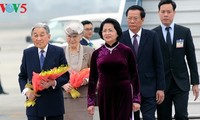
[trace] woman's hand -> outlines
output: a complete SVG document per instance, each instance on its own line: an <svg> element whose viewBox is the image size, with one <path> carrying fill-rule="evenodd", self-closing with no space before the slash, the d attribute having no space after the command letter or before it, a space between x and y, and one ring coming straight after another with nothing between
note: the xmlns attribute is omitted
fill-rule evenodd
<svg viewBox="0 0 200 120"><path fill-rule="evenodd" d="M63 85L63 87L66 92L70 92L73 88L70 83L66 83L68 84Z"/></svg>
<svg viewBox="0 0 200 120"><path fill-rule="evenodd" d="M90 115L94 115L95 107L93 106L89 106L88 108L88 112Z"/></svg>
<svg viewBox="0 0 200 120"><path fill-rule="evenodd" d="M138 103L133 103L133 111L135 112L140 110L140 104Z"/></svg>

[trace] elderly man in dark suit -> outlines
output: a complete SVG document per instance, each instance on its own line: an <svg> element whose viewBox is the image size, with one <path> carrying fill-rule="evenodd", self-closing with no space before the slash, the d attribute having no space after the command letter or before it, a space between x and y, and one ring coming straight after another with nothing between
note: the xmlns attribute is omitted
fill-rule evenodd
<svg viewBox="0 0 200 120"><path fill-rule="evenodd" d="M173 21L175 14L176 5L174 1L168 0L164 0L159 3L158 7L159 11L158 13L161 21L161 25L153 29L154 30L158 33L164 62L165 76L166 83L165 98L164 102L162 104L158 105L158 119L161 120L171 120L172 118L172 103L174 103L175 111L175 116L174 116L176 120L188 120L188 112L187 112L189 92L190 88L190 83L192 84L192 88L194 96L195 96L195 100L198 98L199 94L199 86L198 88L199 81L199 77L197 67L197 63L195 55L195 50L191 33L190 29L176 24ZM188 65L190 73L189 73L188 72L187 65ZM190 74L190 78L189 80L189 75Z"/></svg>
<svg viewBox="0 0 200 120"><path fill-rule="evenodd" d="M144 120L155 120L155 118L156 104L160 104L164 99L164 90L165 86L164 77L164 67L159 43L157 35L154 31L143 29L142 26L145 17L145 13L144 9L140 6L136 5L133 5L127 9L126 13L128 26L129 28L128 30L124 31L120 41L121 42L130 47L134 52L137 59L139 78L140 78L141 98L141 111L143 119ZM139 116L139 112L134 113L135 120L140 120Z"/></svg>
<svg viewBox="0 0 200 120"><path fill-rule="evenodd" d="M47 25L42 23L37 23L32 29L31 34L33 42L35 46L25 49L23 53L22 63L21 64L19 76L19 80L20 88L22 92L27 98L27 99L32 100L36 98L36 94L34 94L27 88L24 86L28 83L32 83L32 78L33 72L39 73L43 70L49 70L55 67L59 67L61 65L67 65L67 61L66 61L64 52L62 48L49 44L50 35L50 31L48 26ZM63 120L64 108L64 101L63 97L62 86L68 82L69 78L69 74L68 72L55 80L51 80L43 81L43 80L40 82L42 87L46 89L43 90L38 92L40 96L36 99L36 103L34 106L28 107L26 108L26 112L28 120ZM44 58L44 62L40 62L40 58Z"/></svg>

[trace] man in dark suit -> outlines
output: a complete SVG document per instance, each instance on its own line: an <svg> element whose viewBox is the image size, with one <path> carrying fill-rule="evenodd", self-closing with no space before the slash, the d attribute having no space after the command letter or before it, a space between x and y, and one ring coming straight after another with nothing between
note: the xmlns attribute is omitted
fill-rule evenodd
<svg viewBox="0 0 200 120"><path fill-rule="evenodd" d="M164 99L164 89L165 85L164 80L164 67L159 43L157 35L154 31L143 29L142 26L145 17L145 13L144 9L140 6L136 5L134 5L130 7L126 10L127 21L129 29L123 32L123 34L120 40L122 43L130 47L134 52L136 56L137 60L139 77L140 77L141 99L141 111L143 119L144 120L155 120L155 118L156 104L160 104ZM134 116L135 120L139 120L139 112L135 112Z"/></svg>
<svg viewBox="0 0 200 120"><path fill-rule="evenodd" d="M158 115L158 120L171 120L172 118L172 105L174 102L175 112L175 116L174 116L176 120L188 120L188 111L187 113L188 105L188 100L190 87L190 83L192 84L192 88L194 96L195 96L195 100L198 98L199 94L199 90L198 86L199 82L199 77L197 67L197 63L195 55L195 50L192 37L191 34L190 29L176 24L173 21L175 14L176 5L174 1L168 0L164 0L159 3L158 7L159 11L158 13L161 21L161 25L153 29L154 30L158 33L162 52L164 63L165 74L166 86L165 95L165 99L162 104L158 105L157 113ZM188 72L187 65L188 65L190 73L189 73ZM187 61L186 63L185 59L186 57ZM168 32L168 28L169 30L169 35ZM189 75L190 74L190 78L189 80Z"/></svg>
<svg viewBox="0 0 200 120"><path fill-rule="evenodd" d="M46 24L42 23L37 23L32 29L31 34L33 42L35 46L25 49L23 53L22 61L18 80L19 80L20 88L22 92L26 97L27 99L31 100L37 99L36 100L36 105L29 107L26 108L26 113L28 120L63 120L64 108L64 102L63 97L62 86L68 82L69 78L69 73L67 72L56 80L46 80L48 81L41 80L40 84L45 89L36 93L41 96L36 98L36 95L32 92L31 92L29 88L28 88L24 86L28 83L32 83L32 80L33 72L39 73L43 70L49 70L55 68L53 67L58 67L61 65L67 65L67 61L66 61L64 52L62 48L49 44L48 44L50 37L50 32L49 28ZM44 57L44 63L39 60ZM42 54L40 53L42 50Z"/></svg>
<svg viewBox="0 0 200 120"><path fill-rule="evenodd" d="M4 90L1 83L1 77L0 80L0 94L3 94L7 95L8 93L4 91Z"/></svg>
<svg viewBox="0 0 200 120"><path fill-rule="evenodd" d="M93 32L93 25L91 21L85 20L80 23L82 23L84 28L83 33L83 37L81 41L80 42L81 45L90 46L90 47L94 47L93 43L90 41L91 36L92 38Z"/></svg>
<svg viewBox="0 0 200 120"><path fill-rule="evenodd" d="M5 94L5 95L9 93L5 92L1 83L1 75L0 78L0 94ZM1 48L0 46L0 50L1 52Z"/></svg>

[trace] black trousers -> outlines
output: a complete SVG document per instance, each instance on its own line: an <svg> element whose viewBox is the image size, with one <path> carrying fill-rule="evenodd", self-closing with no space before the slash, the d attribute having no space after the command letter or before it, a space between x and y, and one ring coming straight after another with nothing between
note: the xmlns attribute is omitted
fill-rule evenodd
<svg viewBox="0 0 200 120"><path fill-rule="evenodd" d="M1 79L0 82L0 94L5 93L1 84Z"/></svg>
<svg viewBox="0 0 200 120"><path fill-rule="evenodd" d="M156 106L157 102L156 104L156 98L154 97L145 97L141 96L141 106L142 120L155 120L155 116ZM140 112L138 111L136 112L134 112L134 120L140 120Z"/></svg>
<svg viewBox="0 0 200 120"><path fill-rule="evenodd" d="M27 115L28 119L29 120L64 120L63 115L53 116L41 117L37 116L33 116Z"/></svg>
<svg viewBox="0 0 200 120"><path fill-rule="evenodd" d="M140 111L136 111L138 112L134 112L134 120L140 120Z"/></svg>
<svg viewBox="0 0 200 120"><path fill-rule="evenodd" d="M165 98L162 104L158 105L157 106L157 112L158 120L171 120L172 118L172 107L174 104L175 112L174 118L177 120L188 120L188 113L187 111L188 107L189 91L183 91L180 89L178 87L173 79L172 80L172 81L170 89L166 92L165 93Z"/></svg>

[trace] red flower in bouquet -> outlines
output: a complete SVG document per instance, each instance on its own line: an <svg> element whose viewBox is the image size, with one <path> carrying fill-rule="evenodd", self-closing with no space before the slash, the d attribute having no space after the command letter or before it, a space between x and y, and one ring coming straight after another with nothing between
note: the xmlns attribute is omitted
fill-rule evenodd
<svg viewBox="0 0 200 120"><path fill-rule="evenodd" d="M33 72L32 82L33 86L33 90L35 91L36 94L38 91L41 91L45 89L41 86L40 81L43 80L45 81L50 80L55 80L66 72L67 72L69 68L68 66L64 66L62 65L57 68L54 68L50 70L44 71L40 72L42 73L37 73Z"/></svg>
<svg viewBox="0 0 200 120"><path fill-rule="evenodd" d="M84 69L83 69L79 72L71 71L70 74L70 84L73 86L71 87L77 88L81 86L84 80L84 79L89 77L89 74L90 68L86 68Z"/></svg>
<svg viewBox="0 0 200 120"><path fill-rule="evenodd" d="M84 68L86 69L82 69L82 70L78 72L72 71L70 73L70 80L69 81L73 88L76 88L74 89L72 89L70 92L70 93L73 99L74 97L74 99L80 97L80 93L76 90L75 89L78 88L83 84L84 80L85 79L89 77L90 68Z"/></svg>
<svg viewBox="0 0 200 120"><path fill-rule="evenodd" d="M42 73L37 73L33 72L32 83L33 84L27 83L25 87L30 89L29 90L29 91L34 93L36 96L36 97L40 96L36 94L38 93L36 92L44 90L44 88L45 87L41 86L40 82L41 84L41 80L47 81L50 80L55 80L59 77L65 73L69 70L69 67L67 65L63 66L65 65L61 65L61 66L53 68L53 69L45 71L40 72ZM27 107L34 106L35 104L36 99L34 100L28 100L25 102L25 106Z"/></svg>

